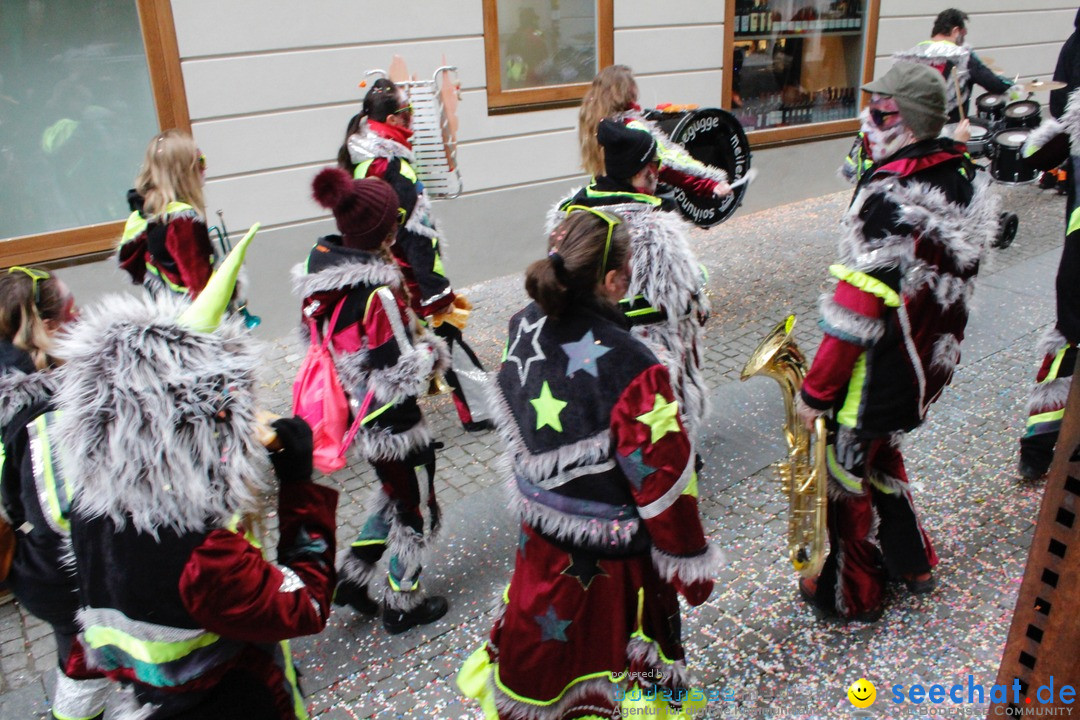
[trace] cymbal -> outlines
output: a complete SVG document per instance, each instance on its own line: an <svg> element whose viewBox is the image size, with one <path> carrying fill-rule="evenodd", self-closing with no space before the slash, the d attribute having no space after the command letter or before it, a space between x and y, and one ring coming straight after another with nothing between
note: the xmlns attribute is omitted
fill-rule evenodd
<svg viewBox="0 0 1080 720"><path fill-rule="evenodd" d="M1045 81L1038 80L1028 83L1022 83L1023 88L1030 92L1047 91L1063 89L1067 87L1066 83L1058 81Z"/></svg>

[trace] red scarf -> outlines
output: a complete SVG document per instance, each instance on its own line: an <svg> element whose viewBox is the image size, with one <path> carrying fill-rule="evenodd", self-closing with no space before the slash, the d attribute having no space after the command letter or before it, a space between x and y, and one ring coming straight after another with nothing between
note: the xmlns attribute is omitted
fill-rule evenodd
<svg viewBox="0 0 1080 720"><path fill-rule="evenodd" d="M381 137L387 139L397 142L411 149L411 139L413 132L411 129L403 126L396 126L368 119L368 125L372 132Z"/></svg>

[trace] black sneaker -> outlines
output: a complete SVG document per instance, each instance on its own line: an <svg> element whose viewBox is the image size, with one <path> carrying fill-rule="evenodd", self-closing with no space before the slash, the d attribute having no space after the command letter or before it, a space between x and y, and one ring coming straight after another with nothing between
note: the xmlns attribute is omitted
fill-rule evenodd
<svg viewBox="0 0 1080 720"><path fill-rule="evenodd" d="M463 428L468 432L481 432L490 430L494 430L495 426L491 420L483 420L479 421L472 421L463 423Z"/></svg>
<svg viewBox="0 0 1080 720"><path fill-rule="evenodd" d="M343 580L343 582L338 583L333 600L334 605L351 607L356 611L364 615L373 616L379 612L379 604L369 596L366 587L361 587Z"/></svg>
<svg viewBox="0 0 1080 720"><path fill-rule="evenodd" d="M396 611L386 607L383 612L383 626L389 634L398 634L406 631L416 626L431 623L443 617L448 610L449 605L445 597L439 596L429 596L420 605L409 611Z"/></svg>
<svg viewBox="0 0 1080 720"><path fill-rule="evenodd" d="M1029 481L1036 481L1042 478L1047 472L1049 468L1036 467L1025 460L1021 459L1018 465L1018 471L1022 479Z"/></svg>

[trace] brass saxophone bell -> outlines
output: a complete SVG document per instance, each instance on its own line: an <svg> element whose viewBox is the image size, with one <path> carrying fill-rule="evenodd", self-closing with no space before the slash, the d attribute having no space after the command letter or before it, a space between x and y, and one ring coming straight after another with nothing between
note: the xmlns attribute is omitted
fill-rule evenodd
<svg viewBox="0 0 1080 720"><path fill-rule="evenodd" d="M442 373L435 373L432 378L429 384L429 388L426 397L434 397L453 393L453 389L446 381Z"/></svg>

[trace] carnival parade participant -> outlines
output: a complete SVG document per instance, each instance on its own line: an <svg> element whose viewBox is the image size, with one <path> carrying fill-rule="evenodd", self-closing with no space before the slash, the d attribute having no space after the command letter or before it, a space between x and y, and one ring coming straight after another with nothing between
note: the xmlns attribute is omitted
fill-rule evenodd
<svg viewBox="0 0 1080 720"><path fill-rule="evenodd" d="M345 142L338 154L339 165L358 178L377 177L386 180L398 195L403 221L391 250L404 275L412 309L450 348L452 366L445 371L445 379L451 388L457 413L464 428L471 432L491 429L483 393L484 368L462 334L473 306L464 295L455 292L446 274L441 253L442 241L432 213L431 202L417 176L411 142L412 108L398 86L384 77L374 82L364 99L361 113L352 118L347 129Z"/></svg>
<svg viewBox="0 0 1080 720"><path fill-rule="evenodd" d="M379 593L384 601L383 624L393 634L442 618L449 606L444 596L425 596L420 587L421 560L426 543L422 505L429 508L429 538L438 531L439 513L434 486L435 464L434 444L416 399L427 391L432 376L449 368L449 354L443 340L430 334L418 337L403 275L389 251L398 231L398 198L389 185L378 178L355 180L339 168L327 168L316 176L313 187L316 201L333 211L340 234L319 238L306 261L293 270L294 289L303 299L303 316L330 335L338 372L349 396L359 428L356 437L358 454L372 465L381 484L360 534L340 558L336 604L349 605L363 614L374 614L380 608L368 593L380 557L389 550L390 558L385 590ZM422 488L416 472L423 467L427 476Z"/></svg>
<svg viewBox="0 0 1080 720"><path fill-rule="evenodd" d="M53 368L58 364L53 347L56 335L77 317L74 299L60 279L43 270L15 266L0 276L0 428L3 444L0 453L0 525L6 524L16 540L7 582L17 599L29 612L52 625L59 667L51 710L53 718L86 720L103 717L109 683L107 679L70 677L65 671L78 631L78 583L71 557L69 517L69 482L56 458L56 420L52 398L55 388Z"/></svg>
<svg viewBox="0 0 1080 720"><path fill-rule="evenodd" d="M713 193L720 198L731 193L726 172L722 169L706 165L695 159L680 145L671 140L656 124L644 118L638 102L638 87L630 68L624 65L611 65L601 70L593 80L583 99L579 114L578 134L583 168L594 177L604 174L605 170L601 146L597 139L597 129L602 119L614 119L630 128L648 132L657 142L659 181L694 195L705 196Z"/></svg>
<svg viewBox="0 0 1080 720"><path fill-rule="evenodd" d="M604 154L605 169L591 183L557 205L548 216L549 231L574 207L598 207L622 215L626 220L634 261L628 296L620 304L636 335L644 340L668 368L688 431L695 436L708 411L708 390L701 371L703 346L702 327L709 314L709 305L704 293L705 274L690 248L688 224L665 202L655 196L658 178L658 142L650 134L612 120L601 120L596 136Z"/></svg>
<svg viewBox="0 0 1080 720"><path fill-rule="evenodd" d="M1035 480L1046 474L1053 456L1077 359L1077 348L1080 341L1080 215L1076 205L1076 183L1080 173L1080 90L1074 90L1061 118L1046 120L1029 137L1024 149L1025 156L1040 169L1051 169L1066 162L1068 187L1066 209L1066 235L1056 278L1056 322L1041 339L1038 351L1043 358L1028 403L1028 417L1025 432L1020 441L1019 474L1026 479Z"/></svg>
<svg viewBox="0 0 1080 720"><path fill-rule="evenodd" d="M113 295L87 311L57 350L63 359L57 391L58 438L64 449L64 469L75 490L70 522L81 597L79 646L69 661L69 670L96 669L128 687L127 705L117 716L147 718L244 718L278 720L307 718L287 640L320 632L327 622L335 579L334 560L337 492L312 482L312 434L306 423L298 418L259 421L255 396L260 349L239 319L222 320L251 232L224 261L194 303L172 299ZM279 539L276 563L265 558L258 539L262 518L276 508Z"/></svg>
<svg viewBox="0 0 1080 720"><path fill-rule="evenodd" d="M128 191L128 201L132 212L126 223L117 252L120 267L130 274L133 283L143 285L151 295L174 294L194 298L199 295L211 275L216 260L207 229L203 187L207 160L188 134L174 129L164 131L151 140L133 189Z"/></svg>
<svg viewBox="0 0 1080 720"><path fill-rule="evenodd" d="M695 606L708 600L721 559L720 550L706 541L699 516L693 446L681 420L677 400L664 364L629 333L617 303L630 285L628 219L588 207L570 214L550 236L548 258L533 263L526 272L526 291L534 301L510 319L507 354L493 384L495 422L506 444L507 479L521 526L513 576L489 640L467 660L457 679L462 692L480 703L488 719L613 717L632 687L670 691L669 697L688 697L688 675L680 631L678 593ZM668 711L658 693L652 711ZM674 708L670 716L687 717Z"/></svg>
<svg viewBox="0 0 1080 720"><path fill-rule="evenodd" d="M924 41L909 50L893 54L895 60L925 64L938 70L946 82L948 123L957 123L968 116L968 106L973 85L978 84L991 93L1006 93L1012 85L1011 81L997 75L982 63L972 49L966 45L968 15L958 9L950 8L939 13L932 28L930 40Z"/></svg>
<svg viewBox="0 0 1080 720"><path fill-rule="evenodd" d="M819 578L800 581L801 595L819 610L848 620L871 621L881 617L884 585L891 578L902 579L914 593L932 592L937 555L917 516L899 445L902 435L923 423L927 410L950 381L958 361L979 261L997 232L997 203L958 144L938 137L946 118L946 88L939 72L920 64L897 63L880 79L862 87L873 95L863 127L875 165L861 179L843 223L839 262L829 268L838 285L821 299L821 324L825 334L801 390L796 409L809 427L824 413L828 430L829 518L830 550Z"/></svg>

